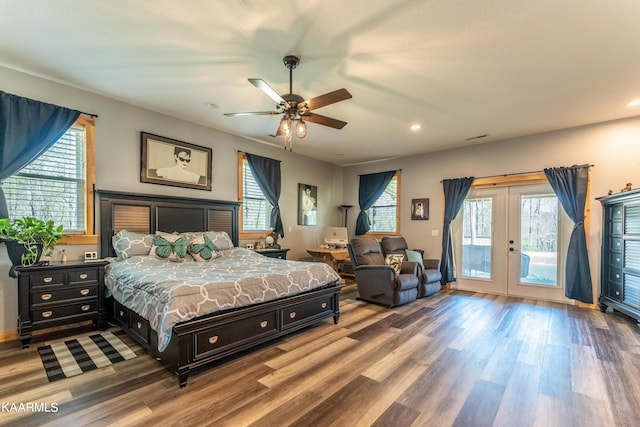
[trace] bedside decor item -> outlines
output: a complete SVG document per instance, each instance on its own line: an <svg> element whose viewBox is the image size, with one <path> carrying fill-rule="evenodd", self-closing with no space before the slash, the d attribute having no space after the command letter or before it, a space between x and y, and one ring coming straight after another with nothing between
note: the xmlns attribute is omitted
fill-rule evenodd
<svg viewBox="0 0 640 427"><path fill-rule="evenodd" d="M420 199L412 199L411 212L411 220L429 220L429 198L422 198Z"/></svg>
<svg viewBox="0 0 640 427"><path fill-rule="evenodd" d="M0 219L0 241L6 244L9 257L13 265L9 273L10 277L15 277L15 267L20 266L29 266L37 263L42 255L49 256L53 253L53 250L62 236L63 225L55 225L53 220L43 220L32 217L24 217L15 219L3 218Z"/></svg>
<svg viewBox="0 0 640 427"><path fill-rule="evenodd" d="M141 132L141 167L140 178L141 182L174 186L211 191L212 163L212 149L144 132Z"/></svg>
<svg viewBox="0 0 640 427"><path fill-rule="evenodd" d="M299 196L298 205L299 209L298 220L298 225L306 225L313 226L317 225L317 188L316 186L299 183Z"/></svg>
<svg viewBox="0 0 640 427"><path fill-rule="evenodd" d="M37 348L49 381L52 382L73 376L122 361L135 358L136 354L125 344L110 331L100 333L63 342L59 342ZM96 351L96 347L101 351Z"/></svg>
<svg viewBox="0 0 640 427"><path fill-rule="evenodd" d="M277 244L279 235L275 232L271 232L265 239L266 249L279 249L281 248L279 244L278 243Z"/></svg>

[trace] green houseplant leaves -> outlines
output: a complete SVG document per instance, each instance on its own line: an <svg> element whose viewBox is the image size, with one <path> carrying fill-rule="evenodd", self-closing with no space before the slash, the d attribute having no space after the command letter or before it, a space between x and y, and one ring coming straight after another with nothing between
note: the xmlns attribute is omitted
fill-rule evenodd
<svg viewBox="0 0 640 427"><path fill-rule="evenodd" d="M6 243L13 242L19 243L23 245L26 251L22 256L21 263L26 266L31 265L38 261L38 245L42 245L42 254L49 257L62 236L63 225L56 226L53 220L43 220L32 217L23 217L14 219L4 218L0 218L0 240Z"/></svg>

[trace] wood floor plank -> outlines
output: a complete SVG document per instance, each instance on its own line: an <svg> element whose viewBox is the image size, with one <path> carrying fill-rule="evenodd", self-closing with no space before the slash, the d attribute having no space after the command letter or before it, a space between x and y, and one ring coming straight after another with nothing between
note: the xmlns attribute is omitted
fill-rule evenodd
<svg viewBox="0 0 640 427"><path fill-rule="evenodd" d="M635 321L619 313L604 313L591 309L520 298L450 290L392 309L358 300L356 287L350 281L341 298L341 323L327 321L192 372L187 387L179 389L176 376L116 326L109 328L137 353L136 358L49 384L36 349L48 341L65 340L94 333L89 324L36 337L30 347L23 350L17 341L0 343L0 402L43 402L58 404L57 413L0 411L0 425L40 426L101 425L149 426L154 425L274 426L278 425L330 426L449 426L453 425L534 426L635 426L640 416L640 330Z"/></svg>

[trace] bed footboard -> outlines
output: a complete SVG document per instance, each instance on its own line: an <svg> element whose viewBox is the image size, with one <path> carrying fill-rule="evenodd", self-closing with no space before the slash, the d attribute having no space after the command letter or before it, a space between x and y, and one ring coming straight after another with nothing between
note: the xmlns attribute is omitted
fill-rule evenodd
<svg viewBox="0 0 640 427"><path fill-rule="evenodd" d="M131 336L155 356L161 360L177 375L180 387L184 387L192 369L206 365L223 358L314 324L330 317L334 317L334 323L338 323L340 315L339 306L339 296L343 285L336 282L326 287L264 303L197 318L174 326L170 343L165 351L159 352L157 346L157 334L150 327L148 321L116 301L113 301L113 319Z"/></svg>

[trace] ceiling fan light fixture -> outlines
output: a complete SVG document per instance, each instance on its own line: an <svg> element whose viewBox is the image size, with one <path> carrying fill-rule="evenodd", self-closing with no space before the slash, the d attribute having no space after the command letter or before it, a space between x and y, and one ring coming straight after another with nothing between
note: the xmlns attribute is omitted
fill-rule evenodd
<svg viewBox="0 0 640 427"><path fill-rule="evenodd" d="M295 131L296 135L297 138L302 139L307 135L307 127L305 122L304 122L301 117L297 122Z"/></svg>
<svg viewBox="0 0 640 427"><path fill-rule="evenodd" d="M281 119L280 129L282 134L286 135L287 136L291 135L292 131L291 124L291 119L288 117L286 117Z"/></svg>

